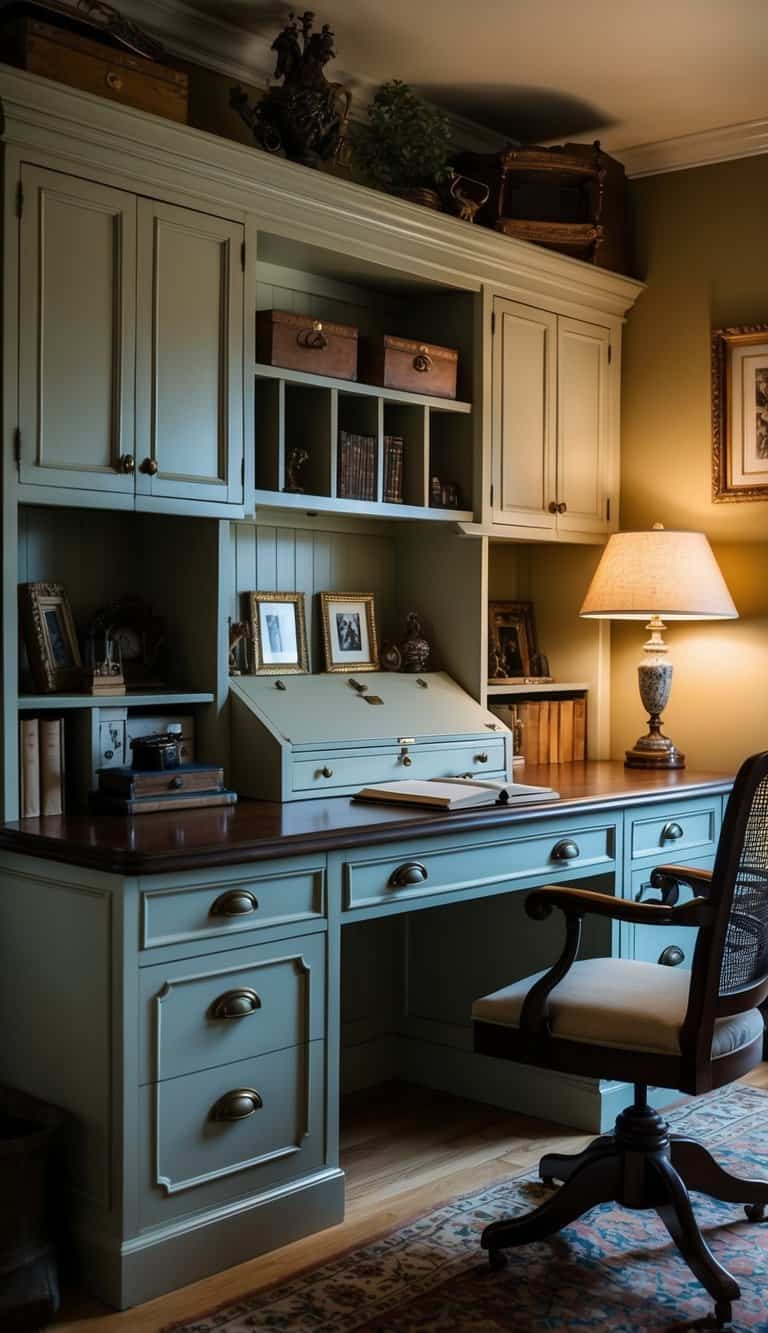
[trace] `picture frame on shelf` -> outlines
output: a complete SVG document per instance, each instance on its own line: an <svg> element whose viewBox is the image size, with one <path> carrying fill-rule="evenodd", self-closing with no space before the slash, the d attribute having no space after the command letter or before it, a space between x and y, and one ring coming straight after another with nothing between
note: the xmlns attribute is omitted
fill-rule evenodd
<svg viewBox="0 0 768 1333"><path fill-rule="evenodd" d="M251 674L275 675L308 673L309 666L304 599L304 594L299 592L255 591L247 592L252 657Z"/></svg>
<svg viewBox="0 0 768 1333"><path fill-rule="evenodd" d="M374 599L374 593L348 593L322 592L320 596L322 632L326 672L356 672L378 670L379 664Z"/></svg>
<svg viewBox="0 0 768 1333"><path fill-rule="evenodd" d="M83 667L74 620L66 591L62 584L42 582L31 582L19 585L19 605L21 626L32 676L36 689L41 692L78 691L83 687Z"/></svg>
<svg viewBox="0 0 768 1333"><path fill-rule="evenodd" d="M533 605L530 601L491 601L489 605L488 624L488 684L521 683L539 680L549 680L547 659L537 652ZM546 664L547 672L542 675L541 666Z"/></svg>
<svg viewBox="0 0 768 1333"><path fill-rule="evenodd" d="M754 324L713 330L711 353L712 397L712 484L714 501L751 501L768 498L768 324Z"/></svg>

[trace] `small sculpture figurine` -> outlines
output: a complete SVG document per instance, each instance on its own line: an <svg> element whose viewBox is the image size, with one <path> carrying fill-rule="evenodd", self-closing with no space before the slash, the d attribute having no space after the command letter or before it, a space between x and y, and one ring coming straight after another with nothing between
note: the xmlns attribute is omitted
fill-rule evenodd
<svg viewBox="0 0 768 1333"><path fill-rule="evenodd" d="M490 186L473 178L454 173L449 192L458 207L458 218L473 223L477 213L487 202L490 195ZM467 192L466 186L474 187L478 198L473 197L472 192Z"/></svg>
<svg viewBox="0 0 768 1333"><path fill-rule="evenodd" d="M231 89L230 102L251 129L259 146L269 152L283 153L290 159L313 165L333 159L339 152L342 133L348 118L351 101L351 93L337 83L329 82L323 68L335 56L334 35L328 24L324 24L320 33L312 33L315 14L306 10L299 20L292 12L288 23L271 45L277 56L274 78L283 80L282 86L271 86L260 103L251 106L243 89L239 86Z"/></svg>
<svg viewBox="0 0 768 1333"><path fill-rule="evenodd" d="M417 673L424 670L431 651L428 641L423 637L420 619L416 612L409 612L406 618L406 624L407 634L401 645L403 671Z"/></svg>
<svg viewBox="0 0 768 1333"><path fill-rule="evenodd" d="M235 622L229 621L229 675L241 675L239 646L249 632L249 625L245 622Z"/></svg>
<svg viewBox="0 0 768 1333"><path fill-rule="evenodd" d="M299 484L299 475L300 471L309 459L309 453L304 447L294 446L288 450L286 458L286 483L284 492L304 494L304 487Z"/></svg>
<svg viewBox="0 0 768 1333"><path fill-rule="evenodd" d="M108 630L104 638L104 657L94 661L92 666L84 670L84 688L87 693L94 695L124 695L126 691L119 642L117 658L115 658L115 641Z"/></svg>
<svg viewBox="0 0 768 1333"><path fill-rule="evenodd" d="M491 644L489 648L488 677L489 680L500 679L504 679L507 674L499 647L495 644Z"/></svg>

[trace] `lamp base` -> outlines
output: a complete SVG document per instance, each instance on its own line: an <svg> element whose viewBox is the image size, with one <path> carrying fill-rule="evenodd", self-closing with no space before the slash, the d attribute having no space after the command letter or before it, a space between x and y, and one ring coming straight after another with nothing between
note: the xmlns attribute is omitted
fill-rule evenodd
<svg viewBox="0 0 768 1333"><path fill-rule="evenodd" d="M667 749L662 750L656 748L652 749L642 749L640 740L635 747L625 751L625 767L651 769L679 769L685 767L685 755L678 750L670 740Z"/></svg>

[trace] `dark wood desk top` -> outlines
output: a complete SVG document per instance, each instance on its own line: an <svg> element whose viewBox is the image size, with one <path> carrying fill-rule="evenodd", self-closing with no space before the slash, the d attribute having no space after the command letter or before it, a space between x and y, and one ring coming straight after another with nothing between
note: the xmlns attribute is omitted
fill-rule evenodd
<svg viewBox="0 0 768 1333"><path fill-rule="evenodd" d="M105 815L65 815L26 819L0 826L0 849L125 875L149 874L225 865L443 834L475 831L569 814L707 793L728 793L733 780L731 775L710 772L626 770L620 762L597 762L527 768L524 781L560 791L560 800L508 808L497 806L460 812L356 803L347 797L307 800L283 804L244 800L233 807L131 817Z"/></svg>

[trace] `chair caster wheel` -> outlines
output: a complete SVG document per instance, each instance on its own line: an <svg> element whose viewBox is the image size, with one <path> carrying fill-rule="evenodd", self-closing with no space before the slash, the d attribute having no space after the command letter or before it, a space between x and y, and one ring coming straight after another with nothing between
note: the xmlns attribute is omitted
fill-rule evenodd
<svg viewBox="0 0 768 1333"><path fill-rule="evenodd" d="M722 1328L728 1325L732 1322L732 1307L730 1301L723 1300L715 1302L715 1318L718 1328Z"/></svg>
<svg viewBox="0 0 768 1333"><path fill-rule="evenodd" d="M761 1203L750 1203L745 1206L745 1213L748 1220L752 1222L762 1222L765 1218L765 1209L766 1205Z"/></svg>
<svg viewBox="0 0 768 1333"><path fill-rule="evenodd" d="M504 1252L500 1249L493 1249L488 1252L489 1267L494 1271L501 1271L507 1266L507 1258Z"/></svg>

